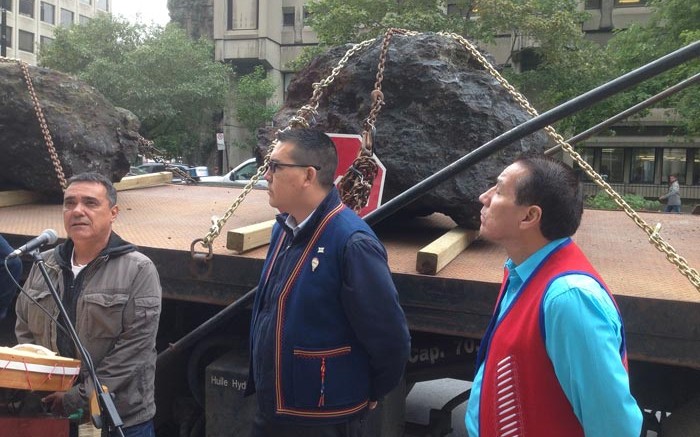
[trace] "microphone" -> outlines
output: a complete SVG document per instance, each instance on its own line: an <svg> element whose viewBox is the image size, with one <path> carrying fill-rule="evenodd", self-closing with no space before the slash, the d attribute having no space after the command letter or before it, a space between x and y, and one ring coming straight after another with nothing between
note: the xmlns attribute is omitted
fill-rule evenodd
<svg viewBox="0 0 700 437"><path fill-rule="evenodd" d="M25 253L30 252L44 245L49 244L53 244L57 242L58 236L56 232L52 229L46 229L38 236L29 241L29 242L10 253L5 259L8 260L19 256Z"/></svg>

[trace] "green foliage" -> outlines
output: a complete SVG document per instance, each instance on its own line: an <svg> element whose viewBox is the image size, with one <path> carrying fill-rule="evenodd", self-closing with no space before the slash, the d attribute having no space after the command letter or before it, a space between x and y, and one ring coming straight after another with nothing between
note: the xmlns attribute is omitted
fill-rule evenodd
<svg viewBox="0 0 700 437"><path fill-rule="evenodd" d="M262 66L256 66L253 72L240 77L234 91L234 104L236 117L241 123L250 133L249 137L242 143L236 143L238 147L253 149L256 143L254 132L272 119L278 108L272 105L268 105L267 102L275 93L276 87L272 80L266 76L266 72Z"/></svg>
<svg viewBox="0 0 700 437"><path fill-rule="evenodd" d="M615 76L630 71L695 41L700 40L700 4L695 0L650 0L649 5L653 11L647 25L635 24L626 30L618 32L607 46L607 53L616 69ZM662 107L675 107L683 119L682 132L688 135L700 135L700 108L697 104L700 99L700 88L691 87L676 95L663 101ZM646 82L625 95L630 100L639 100L647 98L695 74L700 72L700 61L694 60Z"/></svg>
<svg viewBox="0 0 700 437"><path fill-rule="evenodd" d="M41 50L39 58L41 65L75 75L100 91L114 104L128 109L138 116L142 123L141 132L145 137L154 140L156 147L165 151L168 157L183 157L190 161L202 162L208 148L212 148L215 116L222 111L228 91L232 71L224 64L213 61L213 48L210 42L190 39L178 26L171 24L165 27L129 23L120 18L100 15L85 25L57 28L54 42Z"/></svg>
<svg viewBox="0 0 700 437"><path fill-rule="evenodd" d="M593 209L609 209L607 210L621 209L612 199L608 194L603 191L599 191L595 196L589 197L585 200L585 207ZM641 196L634 194L626 194L621 197L636 211L644 210L651 211L658 211L660 207L660 202L648 200Z"/></svg>
<svg viewBox="0 0 700 437"><path fill-rule="evenodd" d="M446 14L447 2L443 0L317 0L308 4L311 25L318 34L321 45L329 46L361 41L379 36L389 27L400 27L418 31L446 31L459 33L479 43L492 43L497 35L510 34L523 39L538 56L537 68L517 75L506 68L505 75L542 112L549 109L700 38L700 3L696 0L648 0L654 14L647 25L636 24L616 35L606 48L585 39L581 27L589 14L579 9L580 0L462 0ZM565 134L580 132L661 91L698 71L700 60L685 65L567 118L558 124L558 129ZM684 119L683 132L696 135L700 132L700 88L694 87L663 103L663 107L675 107ZM301 68L312 55L308 53L293 66ZM517 38L513 38L512 52L518 56Z"/></svg>
<svg viewBox="0 0 700 437"><path fill-rule="evenodd" d="M309 23L314 29L321 43L330 46L339 45L351 42L355 43L382 35L388 27L396 27L419 31L445 31L466 34L474 26L468 18L473 10L473 0L458 0L456 6L463 14L445 14L446 2L442 0L318 0L307 4Z"/></svg>

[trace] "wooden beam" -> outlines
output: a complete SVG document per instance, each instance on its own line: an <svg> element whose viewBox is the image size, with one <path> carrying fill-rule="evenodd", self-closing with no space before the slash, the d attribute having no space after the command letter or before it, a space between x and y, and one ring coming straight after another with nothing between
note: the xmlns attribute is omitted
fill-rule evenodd
<svg viewBox="0 0 700 437"><path fill-rule="evenodd" d="M270 243L271 231L276 220L271 220L231 230L227 232L227 248L241 253Z"/></svg>
<svg viewBox="0 0 700 437"><path fill-rule="evenodd" d="M456 227L443 235L439 238L423 248L417 253L416 269L419 273L431 275L435 275L473 242L479 235L479 231Z"/></svg>
<svg viewBox="0 0 700 437"><path fill-rule="evenodd" d="M4 207L11 206L35 203L43 198L42 194L35 192L24 190L15 190L13 191L4 191L0 192L0 207Z"/></svg>
<svg viewBox="0 0 700 437"><path fill-rule="evenodd" d="M119 191L148 187L169 183L172 181L172 173L168 171L152 173L141 175L123 177L121 181L117 183L114 183L115 188Z"/></svg>

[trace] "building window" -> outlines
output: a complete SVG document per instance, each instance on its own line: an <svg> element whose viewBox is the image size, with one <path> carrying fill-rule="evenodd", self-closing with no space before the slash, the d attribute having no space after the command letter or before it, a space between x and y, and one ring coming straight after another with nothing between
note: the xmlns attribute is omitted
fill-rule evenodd
<svg viewBox="0 0 700 437"><path fill-rule="evenodd" d="M79 15L79 23L80 25L84 25L90 22L91 18L83 15Z"/></svg>
<svg viewBox="0 0 700 437"><path fill-rule="evenodd" d="M107 11L108 9L109 4L108 1L110 0L97 0L97 8L101 10Z"/></svg>
<svg viewBox="0 0 700 437"><path fill-rule="evenodd" d="M614 2L614 6L617 7L630 7L645 6L647 2L646 0L615 0Z"/></svg>
<svg viewBox="0 0 700 437"><path fill-rule="evenodd" d="M14 0L0 0L0 6L1 6L7 11L12 11L13 1Z"/></svg>
<svg viewBox="0 0 700 437"><path fill-rule="evenodd" d="M655 149L651 148L635 148L631 150L630 171L630 183L650 184L653 183L654 179Z"/></svg>
<svg viewBox="0 0 700 437"><path fill-rule="evenodd" d="M33 18L34 16L34 0L20 0L19 7L19 14L28 16Z"/></svg>
<svg viewBox="0 0 700 437"><path fill-rule="evenodd" d="M69 26L73 24L74 20L74 13L71 11L62 8L61 10L60 21L61 26Z"/></svg>
<svg viewBox="0 0 700 437"><path fill-rule="evenodd" d="M605 180L611 183L621 183L624 179L624 148L603 148L601 152L601 163L599 172Z"/></svg>
<svg viewBox="0 0 700 437"><path fill-rule="evenodd" d="M700 149L695 149L694 153L693 168L693 185L700 185Z"/></svg>
<svg viewBox="0 0 700 437"><path fill-rule="evenodd" d="M6 47L8 48L12 48L12 37L13 33L12 30L13 28L9 26L6 26Z"/></svg>
<svg viewBox="0 0 700 437"><path fill-rule="evenodd" d="M24 51L34 53L34 34L23 30L18 30L18 49Z"/></svg>
<svg viewBox="0 0 700 437"><path fill-rule="evenodd" d="M260 12L260 4L261 0L228 0L226 4L227 6L227 22L228 30L257 30Z"/></svg>
<svg viewBox="0 0 700 437"><path fill-rule="evenodd" d="M682 148L669 148L663 150L662 165L662 183L668 180L669 175L676 175L680 184L685 184L685 180L687 167L686 162L686 149Z"/></svg>
<svg viewBox="0 0 700 437"><path fill-rule="evenodd" d="M80 0L80 4L81 3L85 4L90 5L92 4L92 0Z"/></svg>
<svg viewBox="0 0 700 437"><path fill-rule="evenodd" d="M51 44L54 40L53 38L45 36L41 35L43 36L40 36L40 50L45 48L51 45Z"/></svg>
<svg viewBox="0 0 700 437"><path fill-rule="evenodd" d="M52 4L44 2L41 2L40 17L41 21L51 24L55 24L55 6Z"/></svg>
<svg viewBox="0 0 700 437"><path fill-rule="evenodd" d="M601 0L585 0L585 9L601 9Z"/></svg>
<svg viewBox="0 0 700 437"><path fill-rule="evenodd" d="M294 26L295 16L295 12L294 7L283 7L283 26Z"/></svg>

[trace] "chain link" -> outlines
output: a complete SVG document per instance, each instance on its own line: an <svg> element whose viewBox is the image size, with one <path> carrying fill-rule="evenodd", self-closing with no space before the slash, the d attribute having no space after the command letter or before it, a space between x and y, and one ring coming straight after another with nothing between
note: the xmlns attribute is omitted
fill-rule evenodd
<svg viewBox="0 0 700 437"><path fill-rule="evenodd" d="M546 126L545 131L562 149L568 153L571 157L598 186L602 188L623 211L632 219L635 224L647 234L650 242L661 252L665 254L667 260L677 268L691 283L700 293L700 273L689 265L686 259L678 254L676 250L659 235L659 224L656 229L648 225L630 205L596 172L552 126ZM496 70L473 44L460 35L453 33L441 33L439 35L450 37L458 42L502 85L524 110L534 117L539 114L530 104L526 98L520 93Z"/></svg>
<svg viewBox="0 0 700 437"><path fill-rule="evenodd" d="M27 63L21 60L17 59L4 58L0 57L0 62L9 63L14 63L19 65L21 71L28 89L29 94L32 101L37 119L50 157L61 189L65 191L67 183L60 160L56 151L49 128L45 119L44 114L38 99L32 82Z"/></svg>

